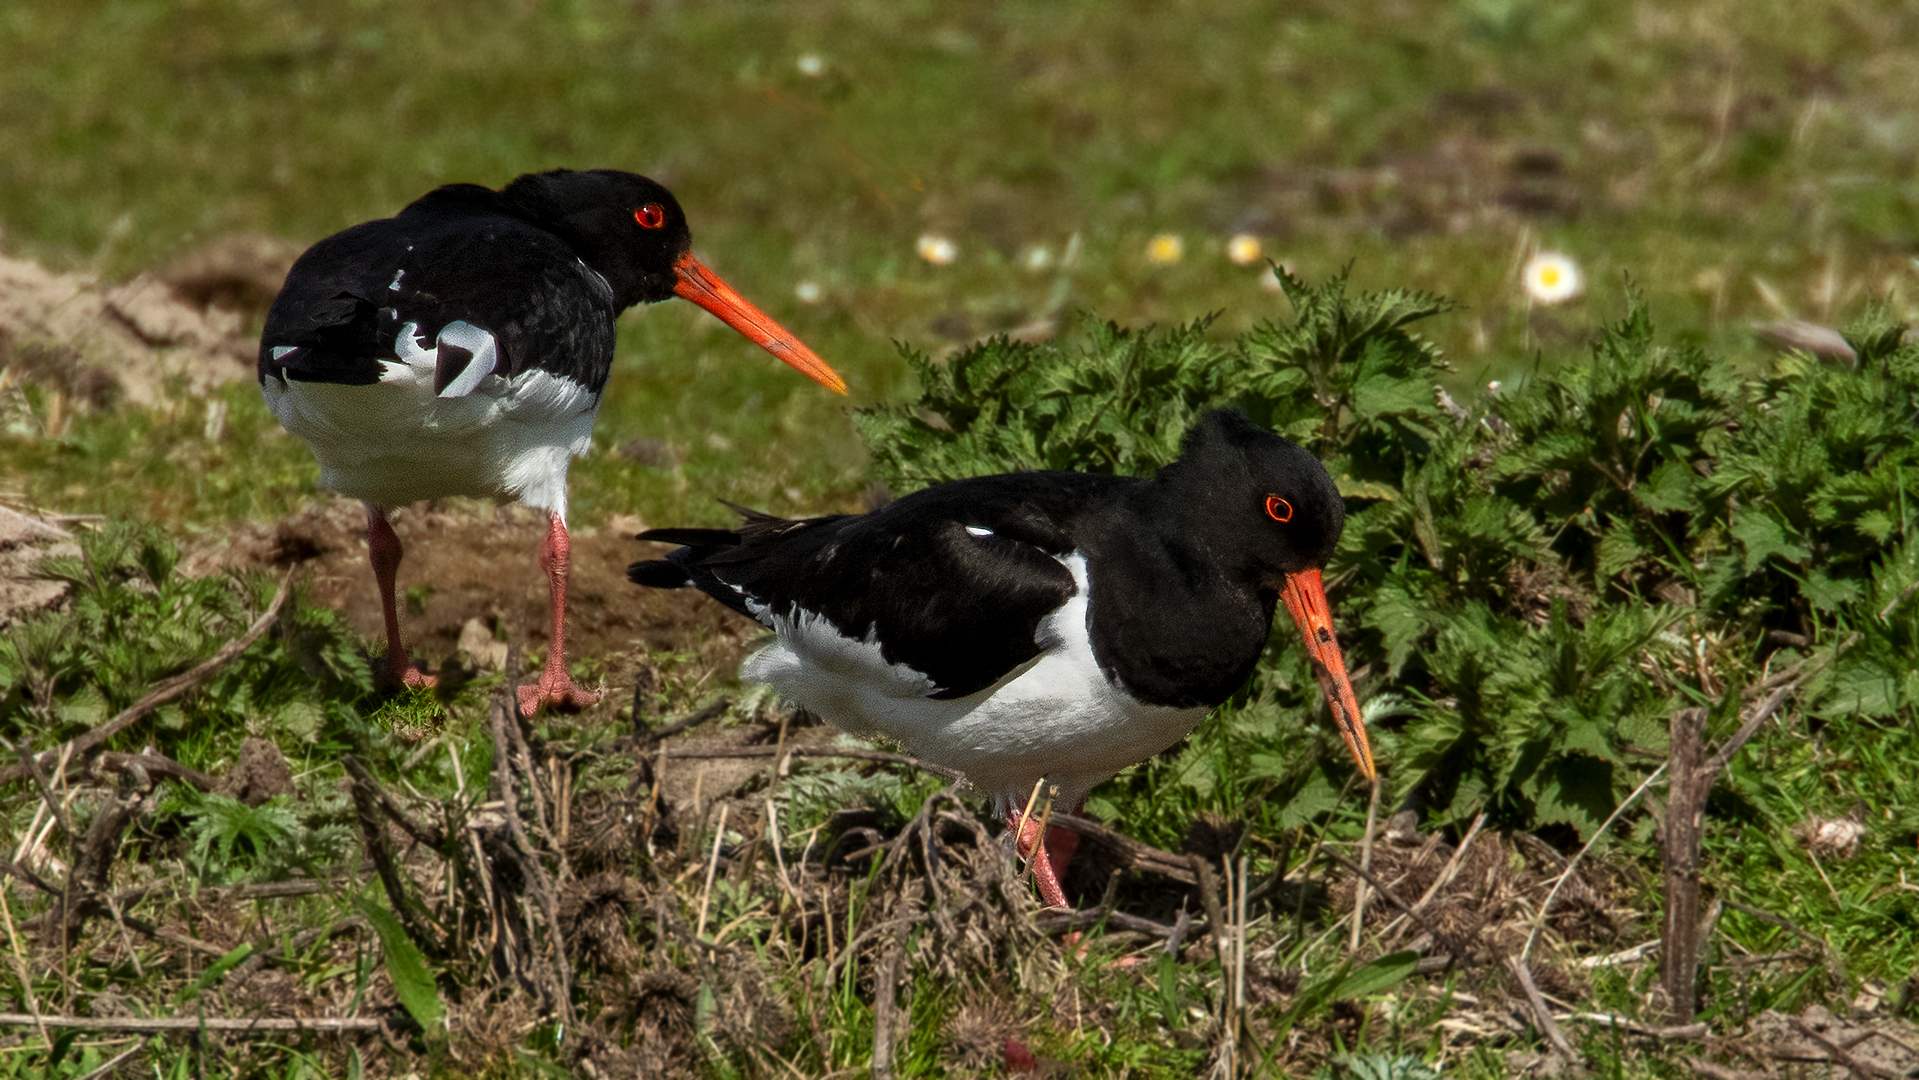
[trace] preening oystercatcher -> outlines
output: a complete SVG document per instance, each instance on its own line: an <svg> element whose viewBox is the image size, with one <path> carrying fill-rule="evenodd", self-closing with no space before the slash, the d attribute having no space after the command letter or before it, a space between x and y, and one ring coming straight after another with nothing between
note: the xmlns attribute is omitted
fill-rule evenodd
<svg viewBox="0 0 1919 1080"><path fill-rule="evenodd" d="M1059 879L1078 837L1025 820L1026 807L1042 782L1058 805L1077 808L1095 785L1174 744L1246 682L1266 645L1277 601L1283 599L1304 639L1338 728L1366 777L1374 775L1370 747L1337 641L1320 574L1344 530L1344 505L1324 466L1305 450L1229 409L1207 413L1186 435L1180 459L1147 479L1065 472L1034 472L970 478L927 488L870 513L787 520L747 511L739 530L654 529L638 538L683 545L664 560L634 563L628 575L637 584L666 588L693 585L774 630L775 639L746 661L741 673L854 734L885 733L929 761L960 770L989 794L1033 863L1046 902L1066 906Z"/></svg>
<svg viewBox="0 0 1919 1080"><path fill-rule="evenodd" d="M574 685L564 667L564 618L568 566L567 473L570 458L585 453L615 352L615 317L629 307L680 296L699 304L772 354L833 390L844 393L844 382L814 353L693 258L687 221L666 188L642 176L612 170L556 171L522 176L499 191L465 183L439 187L390 218L363 223L314 244L295 263L266 320L257 364L264 399L287 430L307 441L321 464L323 485L366 504L370 560L381 592L390 672L410 687L433 684L410 660L400 635L394 591L402 549L386 510L424 499L458 495L513 501L551 514L541 556L552 599L552 637L545 670L537 684L520 688L520 704L529 714L544 703L580 707L598 699Z"/></svg>

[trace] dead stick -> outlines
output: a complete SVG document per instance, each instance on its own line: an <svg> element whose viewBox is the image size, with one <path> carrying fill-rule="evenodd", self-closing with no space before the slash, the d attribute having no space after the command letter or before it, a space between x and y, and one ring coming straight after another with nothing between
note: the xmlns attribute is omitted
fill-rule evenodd
<svg viewBox="0 0 1919 1080"><path fill-rule="evenodd" d="M1752 1073L1736 1069L1692 1055L1687 1055L1683 1059L1694 1072L1707 1080L1762 1080L1767 1074Z"/></svg>
<svg viewBox="0 0 1919 1080"><path fill-rule="evenodd" d="M1226 923L1213 872L1209 863L1197 854L1192 854L1187 857L1200 894L1202 906L1207 915L1209 935L1213 941L1216 958L1220 961L1224 972L1226 946L1225 931ZM1222 985L1222 996L1224 992L1224 979Z"/></svg>
<svg viewBox="0 0 1919 1080"><path fill-rule="evenodd" d="M704 759L778 757L782 754L794 757L841 758L911 766L956 780L964 778L960 772L906 755L874 750L851 748L796 746L789 745L784 748L769 746L694 748L666 751L664 756L675 759Z"/></svg>
<svg viewBox="0 0 1919 1080"><path fill-rule="evenodd" d="M1576 1063L1579 1058L1554 1019L1536 985L1525 961L1518 957L1508 957L1507 965L1518 981L1537 1025L1556 1053L1568 1064Z"/></svg>
<svg viewBox="0 0 1919 1080"><path fill-rule="evenodd" d="M21 745L0 738L0 743L15 755L30 773L45 803L58 822L63 832L71 838L74 834L66 810L53 791L37 758Z"/></svg>
<svg viewBox="0 0 1919 1080"><path fill-rule="evenodd" d="M149 751L138 754L108 752L101 754L97 762L97 767L120 772L133 772L137 769L147 773L173 777L203 792L210 791L220 783L216 778L184 765L156 752Z"/></svg>
<svg viewBox="0 0 1919 1080"><path fill-rule="evenodd" d="M871 1065L872 1080L893 1080L895 1029L897 1022L897 993L903 957L903 933L890 936L875 973L875 1029Z"/></svg>
<svg viewBox="0 0 1919 1080"><path fill-rule="evenodd" d="M1822 669L1822 662L1799 666L1800 674L1779 686L1745 712L1739 729L1709 757L1705 750L1707 708L1680 708L1671 714L1667 809L1660 842L1665 901L1661 927L1660 980L1673 1019L1680 1025L1692 1022L1696 1005L1702 945L1699 934L1702 925L1700 868L1704 814L1709 794L1733 756L1781 706L1805 678ZM1827 662L1844 648L1844 644L1821 660Z"/></svg>
<svg viewBox="0 0 1919 1080"><path fill-rule="evenodd" d="M34 755L34 763L41 764L58 759L64 750L72 760L100 745L157 708L183 696L243 654L271 627L290 592L292 574L290 570L283 578L267 609L254 621L243 635L230 641L206 661L184 673L166 680L145 696L103 724L62 745ZM16 781L31 774L25 764L0 770L0 784Z"/></svg>
<svg viewBox="0 0 1919 1080"><path fill-rule="evenodd" d="M1356 885L1349 946L1349 951L1357 952L1362 940L1363 924L1367 901L1366 884L1371 879L1370 870L1382 782L1376 774L1372 780L1365 830L1363 835L1359 868L1362 881Z"/></svg>
<svg viewBox="0 0 1919 1080"><path fill-rule="evenodd" d="M385 789L367 767L355 755L347 754L342 757L343 766L356 782L365 786L391 820L416 841L436 850L440 849L445 842L444 833L436 827L417 824L392 794Z"/></svg>
<svg viewBox="0 0 1919 1080"><path fill-rule="evenodd" d="M1800 1034L1817 1042L1828 1052L1831 1060L1843 1065L1856 1075L1863 1077L1883 1078L1892 1080L1903 1075L1856 1059L1848 1050L1814 1030L1798 1017L1788 1017L1792 1027Z"/></svg>
<svg viewBox="0 0 1919 1080"><path fill-rule="evenodd" d="M39 1023L52 1028L70 1028L108 1032L191 1032L200 1030L244 1032L249 1031L334 1031L338 1032L379 1031L387 1027L387 1021L370 1017L256 1018L219 1017L87 1017L44 1015L38 1018L25 1014L0 1012L0 1026L34 1026Z"/></svg>
<svg viewBox="0 0 1919 1080"><path fill-rule="evenodd" d="M1561 1019L1600 1025L1644 1037L1666 1040L1695 1041L1707 1038L1710 1034L1710 1027L1702 1022L1675 1027L1647 1025L1611 1013L1575 1012Z"/></svg>
<svg viewBox="0 0 1919 1080"><path fill-rule="evenodd" d="M514 738L520 723L516 685L507 686L504 700L496 697L488 711L495 747L494 770L495 797L501 802L511 848L527 880L534 888L544 916L551 959L546 964L550 1005L568 1025L573 1021L570 969L559 934L559 905L546 869L529 838L519 808L515 770ZM534 799L537 812L539 795L537 779L528 772L529 797ZM529 943L538 955L534 920L528 918Z"/></svg>
<svg viewBox="0 0 1919 1080"><path fill-rule="evenodd" d="M1388 886L1380 881L1367 870L1335 851L1326 849L1326 856L1356 874L1374 889L1378 894L1413 920L1438 944L1454 953L1462 952L1455 943L1399 896Z"/></svg>
<svg viewBox="0 0 1919 1080"><path fill-rule="evenodd" d="M692 714L633 740L633 749L640 750L678 734L690 728L721 715L732 706L734 699L729 696L718 699Z"/></svg>
<svg viewBox="0 0 1919 1080"><path fill-rule="evenodd" d="M356 816L365 840L366 852L375 869L395 913L410 937L429 956L444 956L444 942L434 927L427 926L421 905L410 901L382 820L381 809L373 787L354 776L349 786Z"/></svg>

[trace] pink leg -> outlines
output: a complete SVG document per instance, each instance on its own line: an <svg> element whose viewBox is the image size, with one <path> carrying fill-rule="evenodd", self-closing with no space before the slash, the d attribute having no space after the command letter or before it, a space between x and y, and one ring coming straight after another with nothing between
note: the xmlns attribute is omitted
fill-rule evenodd
<svg viewBox="0 0 1919 1080"><path fill-rule="evenodd" d="M434 677L423 674L411 661L401 639L395 591L397 570L403 555L403 546L381 508L367 502L369 557L380 593L387 640L386 664L392 676L408 688L433 687L437 681Z"/></svg>
<svg viewBox="0 0 1919 1080"><path fill-rule="evenodd" d="M522 714L531 715L544 705L574 709L593 705L601 695L580 690L567 675L564 657L564 625L566 592L570 555L570 537L562 519L555 513L541 553L541 565L548 577L552 616L552 630L545 670L536 685L523 685L517 690Z"/></svg>
<svg viewBox="0 0 1919 1080"><path fill-rule="evenodd" d="M1005 813L1008 826L1016 830L1018 853L1024 857L1033 857L1037 847L1037 856L1033 863L1035 880L1042 899L1050 906L1072 908L1064 893L1060 879L1080 841L1079 833L1069 829L1049 825L1041 837L1038 820L1023 819L1023 807L1009 802ZM1083 803L1074 810L1076 816L1083 808Z"/></svg>

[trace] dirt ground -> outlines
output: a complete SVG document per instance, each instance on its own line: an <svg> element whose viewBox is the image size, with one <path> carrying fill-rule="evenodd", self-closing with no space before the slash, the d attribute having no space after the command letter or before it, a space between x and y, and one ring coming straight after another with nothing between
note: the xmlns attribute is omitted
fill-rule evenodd
<svg viewBox="0 0 1919 1080"><path fill-rule="evenodd" d="M469 500L445 500L398 511L390 519L406 550L398 574L403 636L415 658L426 669L497 666L511 640L542 659L550 637L548 586L538 556L547 526L544 514ZM609 686L623 701L632 691L631 673L617 669L636 653L675 653L722 679L731 674L759 636L759 627L692 589L666 592L635 586L626 579L627 564L670 549L631 538L644 525L632 517L615 517L611 522L574 524L568 602L568 663L577 676L604 661ZM342 610L356 631L375 642L384 634L378 589L368 563L364 513L358 501L322 495L288 520L242 527L226 539L192 553L183 569L195 575L225 568L299 567L316 602Z"/></svg>

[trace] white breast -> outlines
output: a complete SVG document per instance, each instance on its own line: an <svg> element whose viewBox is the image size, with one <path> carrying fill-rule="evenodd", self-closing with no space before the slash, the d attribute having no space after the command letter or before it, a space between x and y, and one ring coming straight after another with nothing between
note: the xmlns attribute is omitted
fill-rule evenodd
<svg viewBox="0 0 1919 1080"><path fill-rule="evenodd" d="M1076 593L1042 622L1035 636L1042 654L993 686L962 699L938 700L925 696L936 689L930 677L905 665L886 663L872 634L864 640L849 639L822 617L801 611L795 619L755 610L775 632L776 640L748 659L740 672L745 681L767 683L783 697L856 734L881 733L897 739L919 757L963 771L979 788L994 794L1018 791L1022 800L1041 776L1060 786L1060 802L1073 806L1096 784L1176 743L1205 716L1205 708L1180 709L1143 704L1105 676L1094 655L1087 625L1089 582L1085 558L1077 552L1060 560L1073 575Z"/></svg>
<svg viewBox="0 0 1919 1080"><path fill-rule="evenodd" d="M306 382L269 376L261 385L266 404L288 431L306 440L320 462L324 487L382 506L401 506L425 499L454 495L511 500L566 516L566 470L571 457L587 453L599 404L597 395L569 379L535 369L509 379L490 372L474 381L465 377L493 355L488 342L459 342L477 353L475 364L440 397L433 390L436 353L404 333L397 357L386 361L380 383L362 386Z"/></svg>

